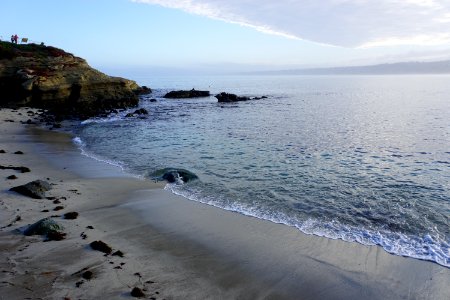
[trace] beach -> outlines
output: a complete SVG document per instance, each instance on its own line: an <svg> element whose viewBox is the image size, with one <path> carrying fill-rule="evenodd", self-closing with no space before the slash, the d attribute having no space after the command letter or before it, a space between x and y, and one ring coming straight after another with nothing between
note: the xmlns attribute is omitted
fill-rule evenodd
<svg viewBox="0 0 450 300"><path fill-rule="evenodd" d="M295 228L239 214L185 199L164 190L164 183L157 183L128 175L119 168L81 155L80 150L73 145L70 134L40 129L36 125L21 124L30 118L26 113L31 110L23 108L18 110L4 109L0 110L0 147L5 153L0 153L0 166L24 166L32 169L28 174L12 170L1 170L0 225L0 299L115 299L130 298L133 287L141 289L147 299L448 299L450 295L450 269L428 261L391 255L378 246L368 246L304 234ZM65 240L45 242L43 236L24 236L20 230L45 217L51 217L64 226ZM48 199L32 199L10 191L10 188L38 179L48 181L53 187L46 195ZM125 255L106 255L89 247L92 241L102 241L111 246L114 252L119 250ZM80 214L75 220L63 219L63 214L76 211ZM86 271L92 271L91 279L82 278ZM17 180L5 179L11 175L17 175ZM14 154L18 150L24 154Z"/></svg>

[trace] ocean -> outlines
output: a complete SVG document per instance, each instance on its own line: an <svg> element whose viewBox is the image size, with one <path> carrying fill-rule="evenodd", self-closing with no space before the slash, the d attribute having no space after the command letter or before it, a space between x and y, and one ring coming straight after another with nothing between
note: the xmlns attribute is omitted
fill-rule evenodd
<svg viewBox="0 0 450 300"><path fill-rule="evenodd" d="M433 261L450 268L450 75L346 76L231 76L144 77L134 78L141 84L153 88L153 94L142 96L140 106L149 110L149 116L125 118L132 109L104 118L97 118L85 121L77 128L75 141L85 155L120 166L128 173L153 181L155 171L168 167L188 169L200 178L187 183L167 184L166 189L187 199L201 202L250 216L294 227L305 233L369 245L379 245L392 254ZM178 100L162 98L167 91L192 88L211 91L212 95L223 92L255 97L268 96L264 99L233 103L218 103L215 97Z"/></svg>

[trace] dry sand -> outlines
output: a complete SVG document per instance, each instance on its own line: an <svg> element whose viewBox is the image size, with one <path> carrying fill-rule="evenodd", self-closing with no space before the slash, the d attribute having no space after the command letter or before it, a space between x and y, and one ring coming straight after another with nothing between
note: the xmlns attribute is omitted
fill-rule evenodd
<svg viewBox="0 0 450 300"><path fill-rule="evenodd" d="M162 185L128 176L118 168L82 156L70 142L70 137L63 133L44 131L18 121L28 119L27 110L1 109L0 114L0 148L7 152L0 155L0 165L25 166L31 169L30 173L21 173L11 170L0 170L0 299L131 299L130 291L134 287L142 288L147 299L450 299L450 270L435 263L390 255L378 246L368 246L306 235L293 228L245 216L181 198L162 189ZM51 216L65 227L66 240L45 242L42 236L25 236L18 230L40 219ZM47 180L54 186L46 195L60 200L59 204L48 199L36 200L9 191L9 188L37 179ZM91 249L89 243L100 239L115 249L126 253L124 257L107 255ZM79 212L79 217L74 220L65 220L60 216L71 211ZM87 270L93 271L92 280L83 279L82 274ZM5 177L15 174L19 179L9 180ZM61 204L65 209L52 211ZM20 149L24 154L13 154Z"/></svg>

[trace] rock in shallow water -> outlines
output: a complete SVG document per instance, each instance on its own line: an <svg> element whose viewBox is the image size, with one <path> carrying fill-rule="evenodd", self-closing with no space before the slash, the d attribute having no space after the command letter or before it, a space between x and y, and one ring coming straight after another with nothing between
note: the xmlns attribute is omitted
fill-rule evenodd
<svg viewBox="0 0 450 300"><path fill-rule="evenodd" d="M169 168L164 168L166 169L159 170L154 173L154 177L156 177L161 180L166 180L170 183L174 183L179 181L180 180L184 183L185 183L198 179L198 176L191 172L187 170L183 169Z"/></svg>
<svg viewBox="0 0 450 300"><path fill-rule="evenodd" d="M172 91L163 96L165 97L163 98L181 99L186 98L191 98L208 97L210 96L210 92L208 91L202 91L193 89L191 90L184 90Z"/></svg>

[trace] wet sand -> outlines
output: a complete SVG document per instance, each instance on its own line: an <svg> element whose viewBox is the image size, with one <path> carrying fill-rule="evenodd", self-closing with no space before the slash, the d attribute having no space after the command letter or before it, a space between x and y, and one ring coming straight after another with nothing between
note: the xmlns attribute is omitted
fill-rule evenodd
<svg viewBox="0 0 450 300"><path fill-rule="evenodd" d="M33 125L23 125L18 121L27 119L26 110L14 111L3 108L0 112L0 146L6 153L0 154L0 165L26 166L32 170L28 174L10 170L0 170L0 299L42 298L47 299L116 299L129 298L132 287L141 288L148 299L450 299L450 270L435 263L388 254L382 248L306 235L294 228L226 211L179 197L164 190L162 184L129 176L116 167L80 155L67 134L36 129ZM42 236L25 236L18 230L49 215L64 226L67 236L65 240L44 242ZM7 190L36 179L46 180L54 186L46 195L60 200L59 205L48 199L32 199ZM124 257L107 255L92 249L89 244L97 239L124 253ZM79 212L79 217L74 220L63 219L61 215L71 211ZM81 277L88 269L94 274L90 281ZM7 180L6 176L16 174L19 179ZM64 206L62 210L54 211L55 206ZM20 150L25 153L20 155L13 153Z"/></svg>

